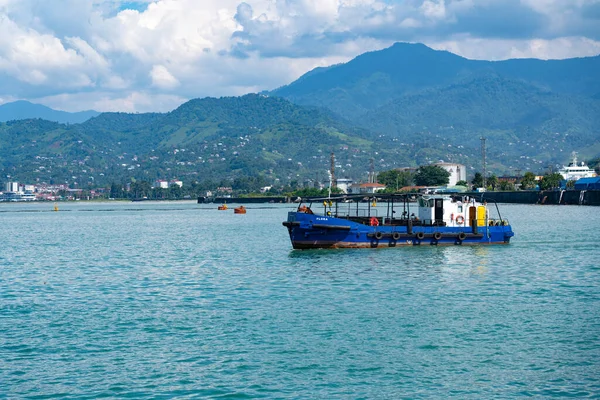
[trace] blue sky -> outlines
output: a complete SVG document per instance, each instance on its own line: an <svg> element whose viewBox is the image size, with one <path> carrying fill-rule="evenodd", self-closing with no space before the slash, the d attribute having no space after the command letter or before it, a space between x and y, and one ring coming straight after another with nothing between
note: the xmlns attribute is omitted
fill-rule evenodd
<svg viewBox="0 0 600 400"><path fill-rule="evenodd" d="M362 53L387 47L397 41L421 42L436 49L444 49L469 58L493 60L528 57L548 59L600 55L600 0L238 0L153 0L141 1L94 0L0 0L0 103L23 99L70 111L93 109L101 111L169 111L188 99L197 97L238 95L272 89L291 82L310 69L347 61Z"/></svg>
<svg viewBox="0 0 600 400"><path fill-rule="evenodd" d="M135 10L139 12L143 12L147 9L148 5L148 2L140 1L124 1L120 3L119 2L117 9L120 11L127 10L127 9L131 10Z"/></svg>

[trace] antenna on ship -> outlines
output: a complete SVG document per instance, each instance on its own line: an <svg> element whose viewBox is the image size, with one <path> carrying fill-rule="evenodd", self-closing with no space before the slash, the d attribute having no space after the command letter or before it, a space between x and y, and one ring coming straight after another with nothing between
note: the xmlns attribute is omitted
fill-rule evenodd
<svg viewBox="0 0 600 400"><path fill-rule="evenodd" d="M485 190L487 186L486 185L486 143L485 145L486 138L482 137L480 138L481 142L482 161L483 167L483 190Z"/></svg>

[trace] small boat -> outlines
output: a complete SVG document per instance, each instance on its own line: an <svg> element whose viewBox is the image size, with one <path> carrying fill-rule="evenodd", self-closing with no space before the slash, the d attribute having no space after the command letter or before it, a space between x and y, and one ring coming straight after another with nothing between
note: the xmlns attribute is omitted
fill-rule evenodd
<svg viewBox="0 0 600 400"><path fill-rule="evenodd" d="M235 214L246 214L246 208L244 206L240 206L240 207L235 208L234 211Z"/></svg>
<svg viewBox="0 0 600 400"><path fill-rule="evenodd" d="M362 196L355 198L355 202L345 202L349 197L336 199L332 198L318 199L299 204L297 210L288 213L288 219L282 223L287 228L293 249L342 248L367 248L427 245L461 245L508 244L514 235L508 220L501 218L499 209L496 203L495 217L490 216L490 211L486 202L482 203L466 196L436 195L419 195L415 204L412 199L415 195L396 194L366 198Z"/></svg>
<svg viewBox="0 0 600 400"><path fill-rule="evenodd" d="M227 210L228 208L226 204L225 204L218 206L218 210Z"/></svg>

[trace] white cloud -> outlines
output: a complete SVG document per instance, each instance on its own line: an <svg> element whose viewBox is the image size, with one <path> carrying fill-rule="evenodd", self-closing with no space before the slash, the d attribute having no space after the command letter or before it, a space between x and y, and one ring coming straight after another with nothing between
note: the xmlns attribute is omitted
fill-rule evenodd
<svg viewBox="0 0 600 400"><path fill-rule="evenodd" d="M65 109L87 109L135 111L162 110L192 97L235 95L277 87L290 82L312 68L346 61L361 53L385 47L396 41L423 42L433 47L446 49L470 58L499 59L514 57L562 58L599 54L600 33L600 4L595 0L395 0L143 0L126 3L116 0L0 0L0 98L44 99L48 104ZM123 4L138 4L133 11ZM506 24L506 15L512 15L510 24Z"/></svg>
<svg viewBox="0 0 600 400"><path fill-rule="evenodd" d="M489 60L502 60L518 58L561 59L575 57L592 56L600 54L600 42L582 37L569 37L546 40L542 39L520 40L482 39L466 37L459 37L453 40L429 43L430 47L439 50L446 50L470 59Z"/></svg>
<svg viewBox="0 0 600 400"><path fill-rule="evenodd" d="M55 109L69 111L82 111L91 109L114 112L166 112L172 110L184 102L185 98L174 95L155 94L151 95L147 92L135 91L128 92L124 95L101 91L99 92L84 92L69 94L62 94L31 99L32 102L44 104Z"/></svg>
<svg viewBox="0 0 600 400"><path fill-rule="evenodd" d="M420 10L423 14L425 16L432 19L442 19L446 17L446 12L444 0L435 1L425 0L421 6Z"/></svg>
<svg viewBox="0 0 600 400"><path fill-rule="evenodd" d="M150 73L152 80L153 85L159 88L166 89L170 89L179 86L179 82L168 70L165 66L161 65L154 65Z"/></svg>

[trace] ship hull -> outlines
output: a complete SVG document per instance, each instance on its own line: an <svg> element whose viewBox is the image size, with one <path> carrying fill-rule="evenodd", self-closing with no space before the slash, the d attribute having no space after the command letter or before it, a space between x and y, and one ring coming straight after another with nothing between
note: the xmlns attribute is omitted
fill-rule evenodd
<svg viewBox="0 0 600 400"><path fill-rule="evenodd" d="M429 245L447 246L462 245L477 245L508 244L513 233L510 225L496 226L460 227L432 226L371 226L346 219L309 214L301 212L289 212L287 221L282 224L287 227L293 249L346 248L378 248Z"/></svg>

